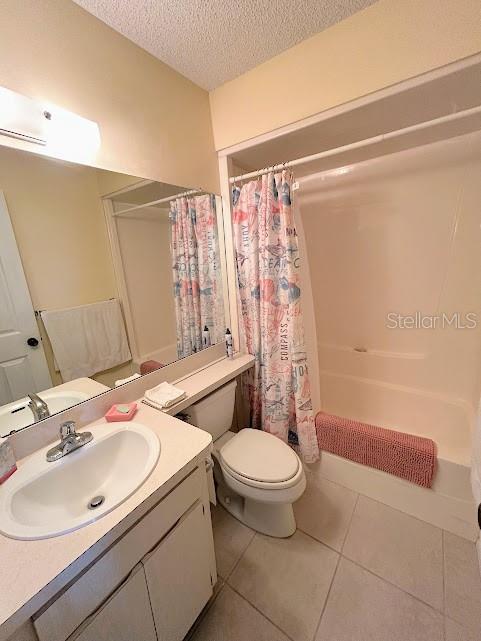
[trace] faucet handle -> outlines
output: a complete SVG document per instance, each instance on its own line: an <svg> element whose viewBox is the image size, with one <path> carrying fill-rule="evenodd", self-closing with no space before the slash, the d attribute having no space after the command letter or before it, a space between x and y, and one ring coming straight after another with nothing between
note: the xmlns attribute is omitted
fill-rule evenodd
<svg viewBox="0 0 481 641"><path fill-rule="evenodd" d="M76 427L75 421L66 421L60 425L60 438L63 440L67 438L68 436L75 435L76 433Z"/></svg>

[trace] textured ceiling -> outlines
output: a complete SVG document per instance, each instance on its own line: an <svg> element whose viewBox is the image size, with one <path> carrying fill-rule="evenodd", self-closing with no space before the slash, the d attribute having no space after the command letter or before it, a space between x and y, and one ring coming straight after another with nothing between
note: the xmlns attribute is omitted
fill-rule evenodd
<svg viewBox="0 0 481 641"><path fill-rule="evenodd" d="M243 73L303 40L372 4L374 0L74 0L77 4L200 86L210 90Z"/></svg>

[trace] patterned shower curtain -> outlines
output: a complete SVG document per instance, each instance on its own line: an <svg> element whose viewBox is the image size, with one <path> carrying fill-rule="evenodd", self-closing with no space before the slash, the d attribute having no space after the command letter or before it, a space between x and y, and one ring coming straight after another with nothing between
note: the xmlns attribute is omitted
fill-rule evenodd
<svg viewBox="0 0 481 641"><path fill-rule="evenodd" d="M271 433L293 446L308 463L316 461L319 453L311 400L300 298L299 275L299 250L291 203L292 174L284 171L276 175L270 173L233 190L233 222L236 256L240 313L243 323L243 338L247 351L255 356L255 365L245 378L251 410L251 426Z"/></svg>
<svg viewBox="0 0 481 641"><path fill-rule="evenodd" d="M185 197L178 198L170 202L171 240L171 249L177 332L177 354L180 359L202 350L202 330L207 325L212 345L224 340L225 327L221 269L219 255L215 196L209 194L189 198Z"/></svg>

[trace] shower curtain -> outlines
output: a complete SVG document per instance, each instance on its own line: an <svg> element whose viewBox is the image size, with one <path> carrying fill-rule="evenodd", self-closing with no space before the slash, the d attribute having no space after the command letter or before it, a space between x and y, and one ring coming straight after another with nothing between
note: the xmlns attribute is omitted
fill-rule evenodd
<svg viewBox="0 0 481 641"><path fill-rule="evenodd" d="M309 464L318 459L319 451L312 409L300 298L298 242L291 202L292 176L290 172L284 171L280 174L267 173L260 178L233 189L233 224L236 254L240 316L242 320L243 338L247 351L255 356L255 367L247 373L245 380L251 411L251 426L271 433L293 446Z"/></svg>
<svg viewBox="0 0 481 641"><path fill-rule="evenodd" d="M223 340L225 330L221 269L219 255L215 196L209 194L189 198L185 197L178 198L170 202L171 243L174 295L177 331L177 357L182 358L202 350L202 333L205 326L209 329L211 345Z"/></svg>

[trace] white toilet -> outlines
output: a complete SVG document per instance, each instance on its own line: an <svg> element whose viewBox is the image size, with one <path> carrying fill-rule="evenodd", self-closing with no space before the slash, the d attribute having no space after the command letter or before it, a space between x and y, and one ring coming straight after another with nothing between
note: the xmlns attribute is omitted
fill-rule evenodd
<svg viewBox="0 0 481 641"><path fill-rule="evenodd" d="M246 428L236 433L230 431L235 403L236 381L232 381L187 409L190 423L210 433L214 442L214 474L217 485L217 499L235 517L256 531L275 537L287 537L295 533L296 525L292 505L305 492L306 480L302 464L296 453L286 444L271 434L258 430Z"/></svg>

